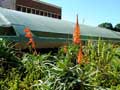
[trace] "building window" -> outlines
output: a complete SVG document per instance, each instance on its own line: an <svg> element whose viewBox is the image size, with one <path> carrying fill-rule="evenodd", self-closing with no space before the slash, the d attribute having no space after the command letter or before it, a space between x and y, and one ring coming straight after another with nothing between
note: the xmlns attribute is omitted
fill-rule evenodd
<svg viewBox="0 0 120 90"><path fill-rule="evenodd" d="M43 15L43 11L40 11L40 15L44 16Z"/></svg>
<svg viewBox="0 0 120 90"><path fill-rule="evenodd" d="M23 10L22 9L22 7L20 6L16 6L16 10L19 11Z"/></svg>
<svg viewBox="0 0 120 90"><path fill-rule="evenodd" d="M52 15L49 11L48 16L48 17L52 17Z"/></svg>
<svg viewBox="0 0 120 90"><path fill-rule="evenodd" d="M27 13L31 13L31 9L29 8L27 8Z"/></svg>
<svg viewBox="0 0 120 90"><path fill-rule="evenodd" d="M52 15L53 19L55 16L53 13Z"/></svg>
<svg viewBox="0 0 120 90"><path fill-rule="evenodd" d="M59 14L58 18L61 19L61 16Z"/></svg>
<svg viewBox="0 0 120 90"><path fill-rule="evenodd" d="M32 9L32 14L35 14L35 9Z"/></svg>
<svg viewBox="0 0 120 90"><path fill-rule="evenodd" d="M22 7L22 12L26 12L26 7Z"/></svg>
<svg viewBox="0 0 120 90"><path fill-rule="evenodd" d="M44 12L44 16L47 16L47 12Z"/></svg>
<svg viewBox="0 0 120 90"><path fill-rule="evenodd" d="M55 18L61 19L61 15L54 13L43 10L42 10L35 8L24 6L20 5L16 5L16 10L19 11L30 13L39 15L44 16Z"/></svg>
<svg viewBox="0 0 120 90"><path fill-rule="evenodd" d="M36 10L36 14L39 15L39 10Z"/></svg>

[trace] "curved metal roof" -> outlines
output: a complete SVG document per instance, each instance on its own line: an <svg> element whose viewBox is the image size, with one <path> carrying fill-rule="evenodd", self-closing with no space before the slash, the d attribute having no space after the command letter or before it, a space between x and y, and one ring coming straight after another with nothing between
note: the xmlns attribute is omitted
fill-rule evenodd
<svg viewBox="0 0 120 90"><path fill-rule="evenodd" d="M1 25L6 23L6 24L10 25L9 24L25 25L27 28L27 26L32 30L39 31L50 32L57 33L72 34L74 29L75 24L74 23L62 20L55 19L47 17L31 14L21 12L13 10L6 9L2 8L0 8L0 23ZM97 27L92 27L84 25L79 24L81 25L80 26L81 34L87 36L103 37L108 38L115 38L120 39L120 37L118 33L117 34L114 32L110 30Z"/></svg>

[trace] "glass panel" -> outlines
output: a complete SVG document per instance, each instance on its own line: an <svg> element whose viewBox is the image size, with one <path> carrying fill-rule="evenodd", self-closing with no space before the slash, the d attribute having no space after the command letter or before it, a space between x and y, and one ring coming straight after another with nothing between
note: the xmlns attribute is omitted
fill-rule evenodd
<svg viewBox="0 0 120 90"><path fill-rule="evenodd" d="M22 7L21 9L21 6L16 6L16 10L19 11L21 11Z"/></svg>
<svg viewBox="0 0 120 90"><path fill-rule="evenodd" d="M26 7L23 7L22 10L22 12L26 12Z"/></svg>
<svg viewBox="0 0 120 90"><path fill-rule="evenodd" d="M61 16L58 16L59 19L61 19Z"/></svg>
<svg viewBox="0 0 120 90"><path fill-rule="evenodd" d="M53 13L52 15L53 19L55 16Z"/></svg>
<svg viewBox="0 0 120 90"><path fill-rule="evenodd" d="M32 9L32 14L35 14L35 9Z"/></svg>
<svg viewBox="0 0 120 90"><path fill-rule="evenodd" d="M51 17L52 16L51 13L48 13L48 17Z"/></svg>
<svg viewBox="0 0 120 90"><path fill-rule="evenodd" d="M27 13L31 13L31 9L29 8L27 8Z"/></svg>
<svg viewBox="0 0 120 90"><path fill-rule="evenodd" d="M13 27L4 27L0 26L0 35L5 36L16 36L16 32L14 31Z"/></svg>
<svg viewBox="0 0 120 90"><path fill-rule="evenodd" d="M57 33L45 32L36 31L32 31L33 34L39 37L46 37L59 38L72 38L72 35L71 34L67 34Z"/></svg>
<svg viewBox="0 0 120 90"><path fill-rule="evenodd" d="M40 11L40 15L44 16L43 15L43 11Z"/></svg>
<svg viewBox="0 0 120 90"><path fill-rule="evenodd" d="M39 15L39 10L36 10L36 14Z"/></svg>

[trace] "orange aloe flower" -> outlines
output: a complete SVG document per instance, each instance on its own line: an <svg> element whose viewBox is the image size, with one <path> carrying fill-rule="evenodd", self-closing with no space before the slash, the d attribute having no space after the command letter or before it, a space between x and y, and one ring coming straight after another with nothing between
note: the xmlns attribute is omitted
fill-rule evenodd
<svg viewBox="0 0 120 90"><path fill-rule="evenodd" d="M30 32L30 30L27 26L24 30L25 34L27 32Z"/></svg>
<svg viewBox="0 0 120 90"><path fill-rule="evenodd" d="M27 44L27 45L31 45L34 50L34 53L33 54L37 55L37 53L35 43L31 32L29 28L28 27L24 29L25 35L25 37L29 39L28 43Z"/></svg>
<svg viewBox="0 0 120 90"><path fill-rule="evenodd" d="M83 54L82 51L82 47L80 47L80 49L78 53L77 59L77 63L80 64L82 63Z"/></svg>
<svg viewBox="0 0 120 90"><path fill-rule="evenodd" d="M32 44L33 40L34 39L30 38L27 44L28 45Z"/></svg>
<svg viewBox="0 0 120 90"><path fill-rule="evenodd" d="M64 53L67 53L67 45L64 45L63 50L64 48Z"/></svg>
<svg viewBox="0 0 120 90"><path fill-rule="evenodd" d="M75 28L73 34L73 43L76 44L80 44L81 43L80 36L80 29L78 21L78 14L77 16L77 20Z"/></svg>
<svg viewBox="0 0 120 90"><path fill-rule="evenodd" d="M29 28L27 26L24 30L25 34L25 37L28 38L32 38L32 34Z"/></svg>
<svg viewBox="0 0 120 90"><path fill-rule="evenodd" d="M29 38L29 40L27 44L27 45L31 45L34 50L35 48L35 43L33 39L34 38Z"/></svg>
<svg viewBox="0 0 120 90"><path fill-rule="evenodd" d="M80 47L77 58L77 63L80 64L82 63L83 54L82 51L82 44L80 36L80 29L78 21L78 16L77 14L77 19L75 29L73 33L73 43L79 45L80 45Z"/></svg>
<svg viewBox="0 0 120 90"><path fill-rule="evenodd" d="M32 33L30 32L26 32L26 33L25 37L28 38L32 38Z"/></svg>
<svg viewBox="0 0 120 90"><path fill-rule="evenodd" d="M27 45L31 45L34 50L35 48L35 42L34 42L32 34L29 28L27 28L29 27L25 28L24 33L25 31L25 37L29 39L28 43L27 44Z"/></svg>
<svg viewBox="0 0 120 90"><path fill-rule="evenodd" d="M35 43L33 39L32 44L32 48L36 49L35 48L37 47L35 47Z"/></svg>

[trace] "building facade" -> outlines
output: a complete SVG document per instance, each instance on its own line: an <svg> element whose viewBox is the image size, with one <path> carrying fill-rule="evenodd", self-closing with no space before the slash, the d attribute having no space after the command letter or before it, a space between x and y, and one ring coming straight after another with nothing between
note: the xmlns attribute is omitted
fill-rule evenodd
<svg viewBox="0 0 120 90"><path fill-rule="evenodd" d="M55 5L40 1L41 0L0 0L0 5L1 7L15 10L27 13L30 13L44 16L58 19L61 19L61 15L62 15L61 11L61 7Z"/></svg>

